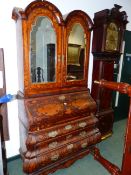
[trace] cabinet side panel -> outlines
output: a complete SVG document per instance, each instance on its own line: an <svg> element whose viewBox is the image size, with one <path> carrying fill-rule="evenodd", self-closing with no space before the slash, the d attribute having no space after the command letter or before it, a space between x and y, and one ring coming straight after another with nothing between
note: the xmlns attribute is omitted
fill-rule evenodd
<svg viewBox="0 0 131 175"><path fill-rule="evenodd" d="M19 119L19 130L21 134L20 135L20 152L26 153L25 152L27 151L26 144L27 134L27 130L21 121Z"/></svg>
<svg viewBox="0 0 131 175"><path fill-rule="evenodd" d="M103 33L104 33L103 27L96 27L98 28L94 28L93 32L93 36L92 49L92 53L100 53L102 48L103 37Z"/></svg>

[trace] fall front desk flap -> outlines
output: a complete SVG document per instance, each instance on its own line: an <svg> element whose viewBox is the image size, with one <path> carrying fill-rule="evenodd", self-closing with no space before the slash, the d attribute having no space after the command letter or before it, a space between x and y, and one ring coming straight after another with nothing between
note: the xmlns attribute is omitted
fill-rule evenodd
<svg viewBox="0 0 131 175"><path fill-rule="evenodd" d="M95 102L87 91L83 91L85 92L80 92L64 94L59 95L49 96L38 98L26 99L24 100L27 120L28 122L28 129L30 130L42 129L41 127L46 128L53 126L56 124L62 123L66 121L66 122L70 121L69 122L74 118L79 118L79 119L83 117L92 116L96 110L96 104Z"/></svg>

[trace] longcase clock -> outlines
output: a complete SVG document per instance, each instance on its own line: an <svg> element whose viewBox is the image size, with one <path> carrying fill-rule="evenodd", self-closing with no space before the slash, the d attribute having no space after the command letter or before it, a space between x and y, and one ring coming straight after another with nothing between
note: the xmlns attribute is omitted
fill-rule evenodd
<svg viewBox="0 0 131 175"><path fill-rule="evenodd" d="M93 37L92 49L92 53L94 58L93 65L92 87L92 88L91 92L92 96L95 100L97 103L97 116L99 120L99 128L102 134L103 138L107 137L107 136L111 135L113 126L114 116L112 106L112 92L109 90L103 88L99 88L94 82L96 80L104 79L109 81L113 81L114 73L114 64L118 64L121 53L122 44L124 31L126 27L127 21L127 16L125 11L120 11L121 7L121 6L115 4L113 8L111 9L106 9L95 13L94 16Z"/></svg>

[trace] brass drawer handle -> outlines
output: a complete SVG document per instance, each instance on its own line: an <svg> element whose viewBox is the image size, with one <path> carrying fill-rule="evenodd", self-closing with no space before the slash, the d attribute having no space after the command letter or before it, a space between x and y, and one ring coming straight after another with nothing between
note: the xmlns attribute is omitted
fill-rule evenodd
<svg viewBox="0 0 131 175"><path fill-rule="evenodd" d="M56 148L56 147L58 144L57 140L56 142L53 142L49 144L49 148Z"/></svg>
<svg viewBox="0 0 131 175"><path fill-rule="evenodd" d="M87 147L87 143L85 142L86 143L82 143L81 146L83 148Z"/></svg>
<svg viewBox="0 0 131 175"><path fill-rule="evenodd" d="M66 136L66 139L70 139L72 137L71 133L70 135Z"/></svg>
<svg viewBox="0 0 131 175"><path fill-rule="evenodd" d="M87 133L86 131L82 131L82 133L81 131L79 135L82 137L84 137L88 134Z"/></svg>
<svg viewBox="0 0 131 175"><path fill-rule="evenodd" d="M83 128L87 125L86 122L81 122L80 124L79 122L79 127Z"/></svg>
<svg viewBox="0 0 131 175"><path fill-rule="evenodd" d="M67 125L66 124L65 129L68 130L72 129L72 126L71 125Z"/></svg>
<svg viewBox="0 0 131 175"><path fill-rule="evenodd" d="M59 154L56 154L51 156L51 160L54 161L58 160L59 156Z"/></svg>
<svg viewBox="0 0 131 175"><path fill-rule="evenodd" d="M57 131L52 131L48 133L48 136L51 137L55 137L59 134L58 133Z"/></svg>
<svg viewBox="0 0 131 175"><path fill-rule="evenodd" d="M69 144L68 146L67 144L67 149L69 150L73 148L73 144Z"/></svg>

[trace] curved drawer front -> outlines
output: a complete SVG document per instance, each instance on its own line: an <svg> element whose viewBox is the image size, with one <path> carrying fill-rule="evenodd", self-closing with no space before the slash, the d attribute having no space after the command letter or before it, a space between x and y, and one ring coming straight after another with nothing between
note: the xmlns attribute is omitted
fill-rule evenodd
<svg viewBox="0 0 131 175"><path fill-rule="evenodd" d="M27 152L25 156L26 158L24 162L24 167L27 167L27 169L24 169L25 172L29 172L28 171L28 166L25 165L27 164L32 164L32 162L34 166L32 166L32 173L35 170L39 169L41 165L46 165L44 166L51 164L56 161L62 159L67 157L65 156L69 156L69 155L82 150L87 149L88 146L93 145L99 142L101 137L100 138L100 133L96 131L93 132L95 133L89 136L88 134L88 136L83 133L84 134L80 135L73 140L67 143L53 149L47 152L40 151L38 156L38 150L31 152ZM56 144L58 143L53 143L50 147L58 145ZM35 163L34 161L35 159Z"/></svg>
<svg viewBox="0 0 131 175"><path fill-rule="evenodd" d="M57 140L55 139L59 136L62 136L67 135L66 137L70 136L70 133L74 132L72 131L82 130L86 128L89 129L96 127L96 124L98 121L97 117L96 119L93 115L91 116L85 117L81 119L73 120L73 121L61 124L47 129L40 130L36 132L30 132L27 138L26 145L29 148L34 148L32 147L37 145L35 144L37 144L44 141L53 140Z"/></svg>
<svg viewBox="0 0 131 175"><path fill-rule="evenodd" d="M79 129L75 131L67 133L67 134L56 137L52 139L42 140L42 139L41 135L37 137L36 135L35 141L36 140L38 141L36 142L28 142L32 140L33 140L31 135L30 137L29 135L29 139L27 144L26 145L28 150L31 151L38 149L43 149L40 151L46 152L51 150L52 149L57 149L55 148L62 146L60 145L67 144L69 142L76 140L76 138L88 137L97 133L99 133L99 130L93 126L91 126L93 125L89 126L83 129Z"/></svg>
<svg viewBox="0 0 131 175"><path fill-rule="evenodd" d="M25 100L25 104L26 112L28 113L27 117L29 118L29 130L36 130L37 128L38 127L45 128L53 126L59 121L65 120L65 118L69 119L70 118L73 116L73 117L77 117L77 116L82 114L94 112L96 109L96 104L87 91L83 92L69 93L67 94L57 95L45 97L38 98L28 99Z"/></svg>

